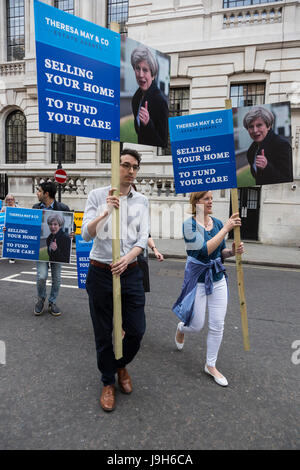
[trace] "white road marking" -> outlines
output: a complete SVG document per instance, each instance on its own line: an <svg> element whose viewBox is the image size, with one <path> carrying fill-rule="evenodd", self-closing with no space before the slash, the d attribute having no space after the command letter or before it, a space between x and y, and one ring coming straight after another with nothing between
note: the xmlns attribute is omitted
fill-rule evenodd
<svg viewBox="0 0 300 470"><path fill-rule="evenodd" d="M75 271L74 273L70 272L66 272L62 271L61 276L63 278L77 278L77 274ZM32 275L36 276L36 272L22 271L17 275L24 274ZM50 274L49 272L48 277L51 278L51 273Z"/></svg>
<svg viewBox="0 0 300 470"><path fill-rule="evenodd" d="M38 270L34 266L31 271L22 271L16 274L11 275L0 279L0 281L13 282L28 284L35 285L37 281L32 281L21 279L15 279L18 278L22 275L36 276L36 271ZM66 279L73 280L77 281L77 267L76 263L70 263L70 265L63 265L61 276L62 279ZM61 284L61 287L68 288L79 289L76 281L76 285L69 285ZM47 286L51 286L51 271L49 268L48 277L46 284Z"/></svg>
<svg viewBox="0 0 300 470"><path fill-rule="evenodd" d="M18 283L22 283L35 285L37 283L34 281L27 281L23 280L13 279L10 277L6 278L0 279L2 281L14 282ZM71 288L77 289L78 288L77 284L76 286L72 285L67 285L61 284L60 287ZM48 280L46 283L47 286L51 286L51 284Z"/></svg>

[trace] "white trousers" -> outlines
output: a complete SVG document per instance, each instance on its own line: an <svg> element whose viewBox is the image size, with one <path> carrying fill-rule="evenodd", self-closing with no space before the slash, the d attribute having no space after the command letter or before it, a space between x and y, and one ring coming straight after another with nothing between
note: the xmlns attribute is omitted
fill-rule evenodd
<svg viewBox="0 0 300 470"><path fill-rule="evenodd" d="M207 351L206 362L208 366L214 367L216 363L219 349L222 341L224 326L224 322L227 309L228 296L226 280L224 276L223 279L214 283L214 286L212 294L206 296L204 283L198 283L196 293L194 307L194 316L189 326L184 326L183 322L179 326L179 330L183 333L198 332L203 328L205 321L206 307L208 307L208 324Z"/></svg>

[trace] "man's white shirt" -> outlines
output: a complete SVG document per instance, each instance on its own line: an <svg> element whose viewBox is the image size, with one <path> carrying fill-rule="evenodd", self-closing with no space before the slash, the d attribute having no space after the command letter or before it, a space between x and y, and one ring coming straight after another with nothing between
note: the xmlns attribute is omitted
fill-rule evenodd
<svg viewBox="0 0 300 470"><path fill-rule="evenodd" d="M147 246L150 229L149 224L149 206L148 199L141 194L133 190L133 187L128 195L120 197L119 215L120 219L120 253L121 257L127 254L134 247L140 247L144 250ZM90 254L90 259L109 264L112 262L112 216L111 212L98 226L97 231ZM87 227L89 223L105 211L107 207L106 199L112 186L107 187L95 189L90 192L87 200L81 230L82 237L86 241L92 240Z"/></svg>

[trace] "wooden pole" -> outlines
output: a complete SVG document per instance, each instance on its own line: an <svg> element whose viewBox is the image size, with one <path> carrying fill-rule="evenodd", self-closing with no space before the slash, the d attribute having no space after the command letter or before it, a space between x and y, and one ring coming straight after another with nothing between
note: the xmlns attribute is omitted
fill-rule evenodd
<svg viewBox="0 0 300 470"><path fill-rule="evenodd" d="M248 325L247 310L245 294L244 289L244 279L242 263L242 258L241 254L236 254L236 263L237 277L238 287L240 306L242 329L244 346L245 351L250 351L250 345L248 329ZM239 212L238 193L237 188L231 189L231 193L232 213ZM240 234L240 227L234 227L234 236L235 246L238 247L241 241ZM226 99L225 102L226 109L231 109L232 105L230 99Z"/></svg>
<svg viewBox="0 0 300 470"><path fill-rule="evenodd" d="M122 316L121 293L121 285L119 276L113 275L113 333L114 353L117 360L123 356L122 341ZM115 195L119 195L120 191L120 142L115 142L111 141L111 186L117 188ZM112 253L113 263L120 259L120 234L119 209L114 208L112 214ZM119 33L119 23L111 23L110 28L113 31Z"/></svg>

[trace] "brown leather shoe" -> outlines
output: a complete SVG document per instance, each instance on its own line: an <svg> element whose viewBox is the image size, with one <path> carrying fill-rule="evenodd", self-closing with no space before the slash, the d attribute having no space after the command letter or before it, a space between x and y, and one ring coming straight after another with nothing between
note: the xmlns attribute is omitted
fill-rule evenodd
<svg viewBox="0 0 300 470"><path fill-rule="evenodd" d="M121 391L126 394L130 394L132 391L132 384L131 379L126 369L127 368L119 368L118 370L117 368L118 379L118 383Z"/></svg>
<svg viewBox="0 0 300 470"><path fill-rule="evenodd" d="M115 407L115 386L113 385L108 385L103 387L101 396L100 401L100 403L104 411L113 411Z"/></svg>

